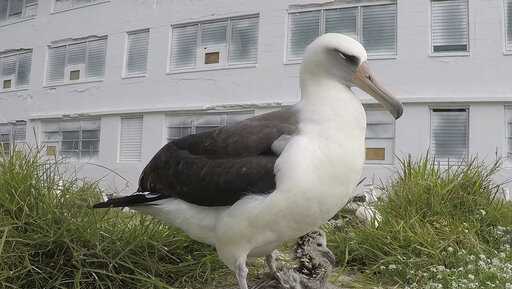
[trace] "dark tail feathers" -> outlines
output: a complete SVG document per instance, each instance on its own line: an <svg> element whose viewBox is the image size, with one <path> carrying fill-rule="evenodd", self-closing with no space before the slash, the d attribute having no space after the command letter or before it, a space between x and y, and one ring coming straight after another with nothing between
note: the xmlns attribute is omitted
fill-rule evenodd
<svg viewBox="0 0 512 289"><path fill-rule="evenodd" d="M169 196L153 193L138 193L138 192L131 195L121 197L108 199L107 201L95 204L92 208L106 208L127 207L131 207L145 205L152 205L151 202L157 201L163 199L169 198Z"/></svg>

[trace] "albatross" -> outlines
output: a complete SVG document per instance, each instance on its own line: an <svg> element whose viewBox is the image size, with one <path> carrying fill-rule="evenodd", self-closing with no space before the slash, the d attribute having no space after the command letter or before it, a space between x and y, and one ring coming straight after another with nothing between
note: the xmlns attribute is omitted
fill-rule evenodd
<svg viewBox="0 0 512 289"><path fill-rule="evenodd" d="M351 87L357 86L380 102L396 119L402 115L402 104L377 83L367 64L367 53L361 44L352 38L340 34L328 33L317 38L306 48L300 71L301 101L291 108L260 115L232 125L174 140L165 145L149 162L140 176L137 193L96 204L94 208L128 207L153 216L166 223L180 228L193 239L215 246L219 257L236 275L240 289L248 289L246 263L250 258L268 256L283 242L300 237L324 224L354 196L354 189L362 173L365 151L366 115L360 99L352 92Z"/></svg>

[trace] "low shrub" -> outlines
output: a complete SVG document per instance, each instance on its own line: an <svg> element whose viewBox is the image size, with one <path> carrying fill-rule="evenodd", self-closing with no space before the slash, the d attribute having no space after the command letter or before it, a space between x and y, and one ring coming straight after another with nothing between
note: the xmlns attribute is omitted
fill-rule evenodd
<svg viewBox="0 0 512 289"><path fill-rule="evenodd" d="M211 247L192 241L180 231L169 227L151 218L125 210L91 210L92 205L102 199L102 192L97 184L81 181L76 178L63 177L59 170L59 162L49 163L41 158L38 151L25 153L17 152L6 158L0 159L0 287L5 288L157 288L185 287L191 284L201 284L211 282L220 274L225 273L227 269L220 263Z"/></svg>
<svg viewBox="0 0 512 289"><path fill-rule="evenodd" d="M472 158L462 166L441 167L427 157L414 161L410 157L402 161L394 180L382 188L386 197L377 202L375 208L382 218L378 225L371 223L367 226L356 223L347 225L343 228L330 231L330 246L341 261L347 268L362 272L378 284L399 284L407 288L509 288L512 283L512 253L509 248L512 244L512 206L497 198L502 188L494 183L493 177L500 167L499 162L489 165Z"/></svg>

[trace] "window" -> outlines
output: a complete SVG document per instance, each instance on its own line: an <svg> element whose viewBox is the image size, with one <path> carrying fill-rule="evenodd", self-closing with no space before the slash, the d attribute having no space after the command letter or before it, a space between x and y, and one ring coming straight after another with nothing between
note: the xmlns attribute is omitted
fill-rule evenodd
<svg viewBox="0 0 512 289"><path fill-rule="evenodd" d="M46 121L48 122L43 123L44 129L43 139L46 146L46 152L48 156L55 157L60 156L75 159L89 159L97 157L99 152L100 132L100 120L96 119L84 119L82 120Z"/></svg>
<svg viewBox="0 0 512 289"><path fill-rule="evenodd" d="M389 164L393 162L395 131L394 120L391 114L384 110L370 107L366 107L367 122L366 137L366 163L373 164Z"/></svg>
<svg viewBox="0 0 512 289"><path fill-rule="evenodd" d="M433 108L431 112L431 150L437 161L444 163L452 162L459 162L467 158L468 152L469 118L469 113L467 108Z"/></svg>
<svg viewBox="0 0 512 289"><path fill-rule="evenodd" d="M1 82L0 87L0 91L4 91L14 89L23 88L28 86L30 81L30 77L32 56L32 50L30 49L28 50L23 49L15 51L7 52L3 54L0 54L0 78Z"/></svg>
<svg viewBox="0 0 512 289"><path fill-rule="evenodd" d="M121 117L120 147L119 157L119 161L140 161L141 159L142 146L143 132L143 116L136 115L134 116L125 116Z"/></svg>
<svg viewBox="0 0 512 289"><path fill-rule="evenodd" d="M145 29L127 33L127 43L125 65L125 76L136 75L142 75L146 73L147 67L148 50L149 40L149 29Z"/></svg>
<svg viewBox="0 0 512 289"><path fill-rule="evenodd" d="M505 30L506 36L505 40L506 44L506 50L512 50L512 0L504 0L505 4L505 26L506 26Z"/></svg>
<svg viewBox="0 0 512 289"><path fill-rule="evenodd" d="M434 53L469 52L468 17L468 0L432 0L431 5L431 9L432 51Z"/></svg>
<svg viewBox="0 0 512 289"><path fill-rule="evenodd" d="M510 160L512 160L512 106L506 106L505 109L506 129L506 158Z"/></svg>
<svg viewBox="0 0 512 289"><path fill-rule="evenodd" d="M253 116L255 112L251 111L243 111L241 112L208 113L186 114L179 114L169 115L168 120L168 141L181 138L188 135L200 133L223 126L228 126Z"/></svg>
<svg viewBox="0 0 512 289"><path fill-rule="evenodd" d="M226 67L231 65L252 64L256 63L257 59L258 33L259 16L247 16L190 24L172 26L170 68L172 70L201 68L214 67Z"/></svg>
<svg viewBox="0 0 512 289"><path fill-rule="evenodd" d="M383 56L396 56L397 19L396 6L395 1L387 4L372 5L366 4L354 7L326 9L302 12L295 12L289 13L287 56L287 61L301 60L305 49L315 38L324 33L341 33L351 37L361 42L366 49L369 55L374 57Z"/></svg>
<svg viewBox="0 0 512 289"><path fill-rule="evenodd" d="M38 1L36 0L0 0L0 24L7 22L15 21L19 19L22 19L34 17L37 13Z"/></svg>
<svg viewBox="0 0 512 289"><path fill-rule="evenodd" d="M53 10L54 12L66 10L74 8L88 5L100 2L104 2L107 0L55 0Z"/></svg>
<svg viewBox="0 0 512 289"><path fill-rule="evenodd" d="M27 125L26 121L15 121L17 122L0 124L0 156L4 155L5 156L10 155L14 147L21 147L26 141L26 125Z"/></svg>
<svg viewBox="0 0 512 289"><path fill-rule="evenodd" d="M50 46L48 52L48 64L46 80L47 84L57 84L79 82L103 79L105 68L106 46L107 38L102 38L93 37L84 40L61 45Z"/></svg>

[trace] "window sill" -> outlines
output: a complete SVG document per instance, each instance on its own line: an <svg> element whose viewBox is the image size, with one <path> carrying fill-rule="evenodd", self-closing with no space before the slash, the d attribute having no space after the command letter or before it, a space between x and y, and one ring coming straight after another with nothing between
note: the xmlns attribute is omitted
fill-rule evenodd
<svg viewBox="0 0 512 289"><path fill-rule="evenodd" d="M393 55L387 54L383 54L381 55L368 55L368 60L378 60L397 59L399 55L395 54L391 54ZM290 60L287 60L283 63L286 65L290 65L301 64L303 61L303 59L294 59Z"/></svg>
<svg viewBox="0 0 512 289"><path fill-rule="evenodd" d="M506 56L512 55L512 48L511 50L507 49L505 50L504 50L503 54Z"/></svg>
<svg viewBox="0 0 512 289"><path fill-rule="evenodd" d="M239 65L220 66L214 67L210 67L212 68L206 67L197 68L181 69L171 70L166 73L167 75L184 73L197 72L211 71L222 70L238 69L247 68L256 68L258 64L241 64Z"/></svg>
<svg viewBox="0 0 512 289"><path fill-rule="evenodd" d="M369 166L373 167L380 166L392 167L394 164L392 162L386 161L379 162L377 161L365 161L364 164L364 166Z"/></svg>
<svg viewBox="0 0 512 289"><path fill-rule="evenodd" d="M467 52L442 52L436 53L432 52L428 55L431 57L466 57L470 56L470 52L466 51Z"/></svg>
<svg viewBox="0 0 512 289"><path fill-rule="evenodd" d="M121 79L125 79L140 78L144 78L148 76L147 74L135 74L133 75L123 75L122 74Z"/></svg>
<svg viewBox="0 0 512 289"><path fill-rule="evenodd" d="M9 93L14 92L25 91L29 89L28 87L23 87L25 88L21 88L5 89L0 89L0 93Z"/></svg>
<svg viewBox="0 0 512 289"><path fill-rule="evenodd" d="M24 18L23 18L12 20L8 20L4 22L0 23L0 27L3 27L19 23L32 20L36 18L36 16L32 16Z"/></svg>
<svg viewBox="0 0 512 289"><path fill-rule="evenodd" d="M84 81L68 82L59 83L51 84L47 84L42 87L46 88L50 88L62 86L76 85L83 84L99 82L103 82L105 80L101 79L97 79L99 80L88 80Z"/></svg>
<svg viewBox="0 0 512 289"><path fill-rule="evenodd" d="M92 3L81 5L69 8L66 8L61 10L57 10L57 11L52 8L52 12L49 14L55 14L62 13L73 10L78 9L79 9L91 6L98 5L110 2L110 0L105 0L103 1L99 1Z"/></svg>

